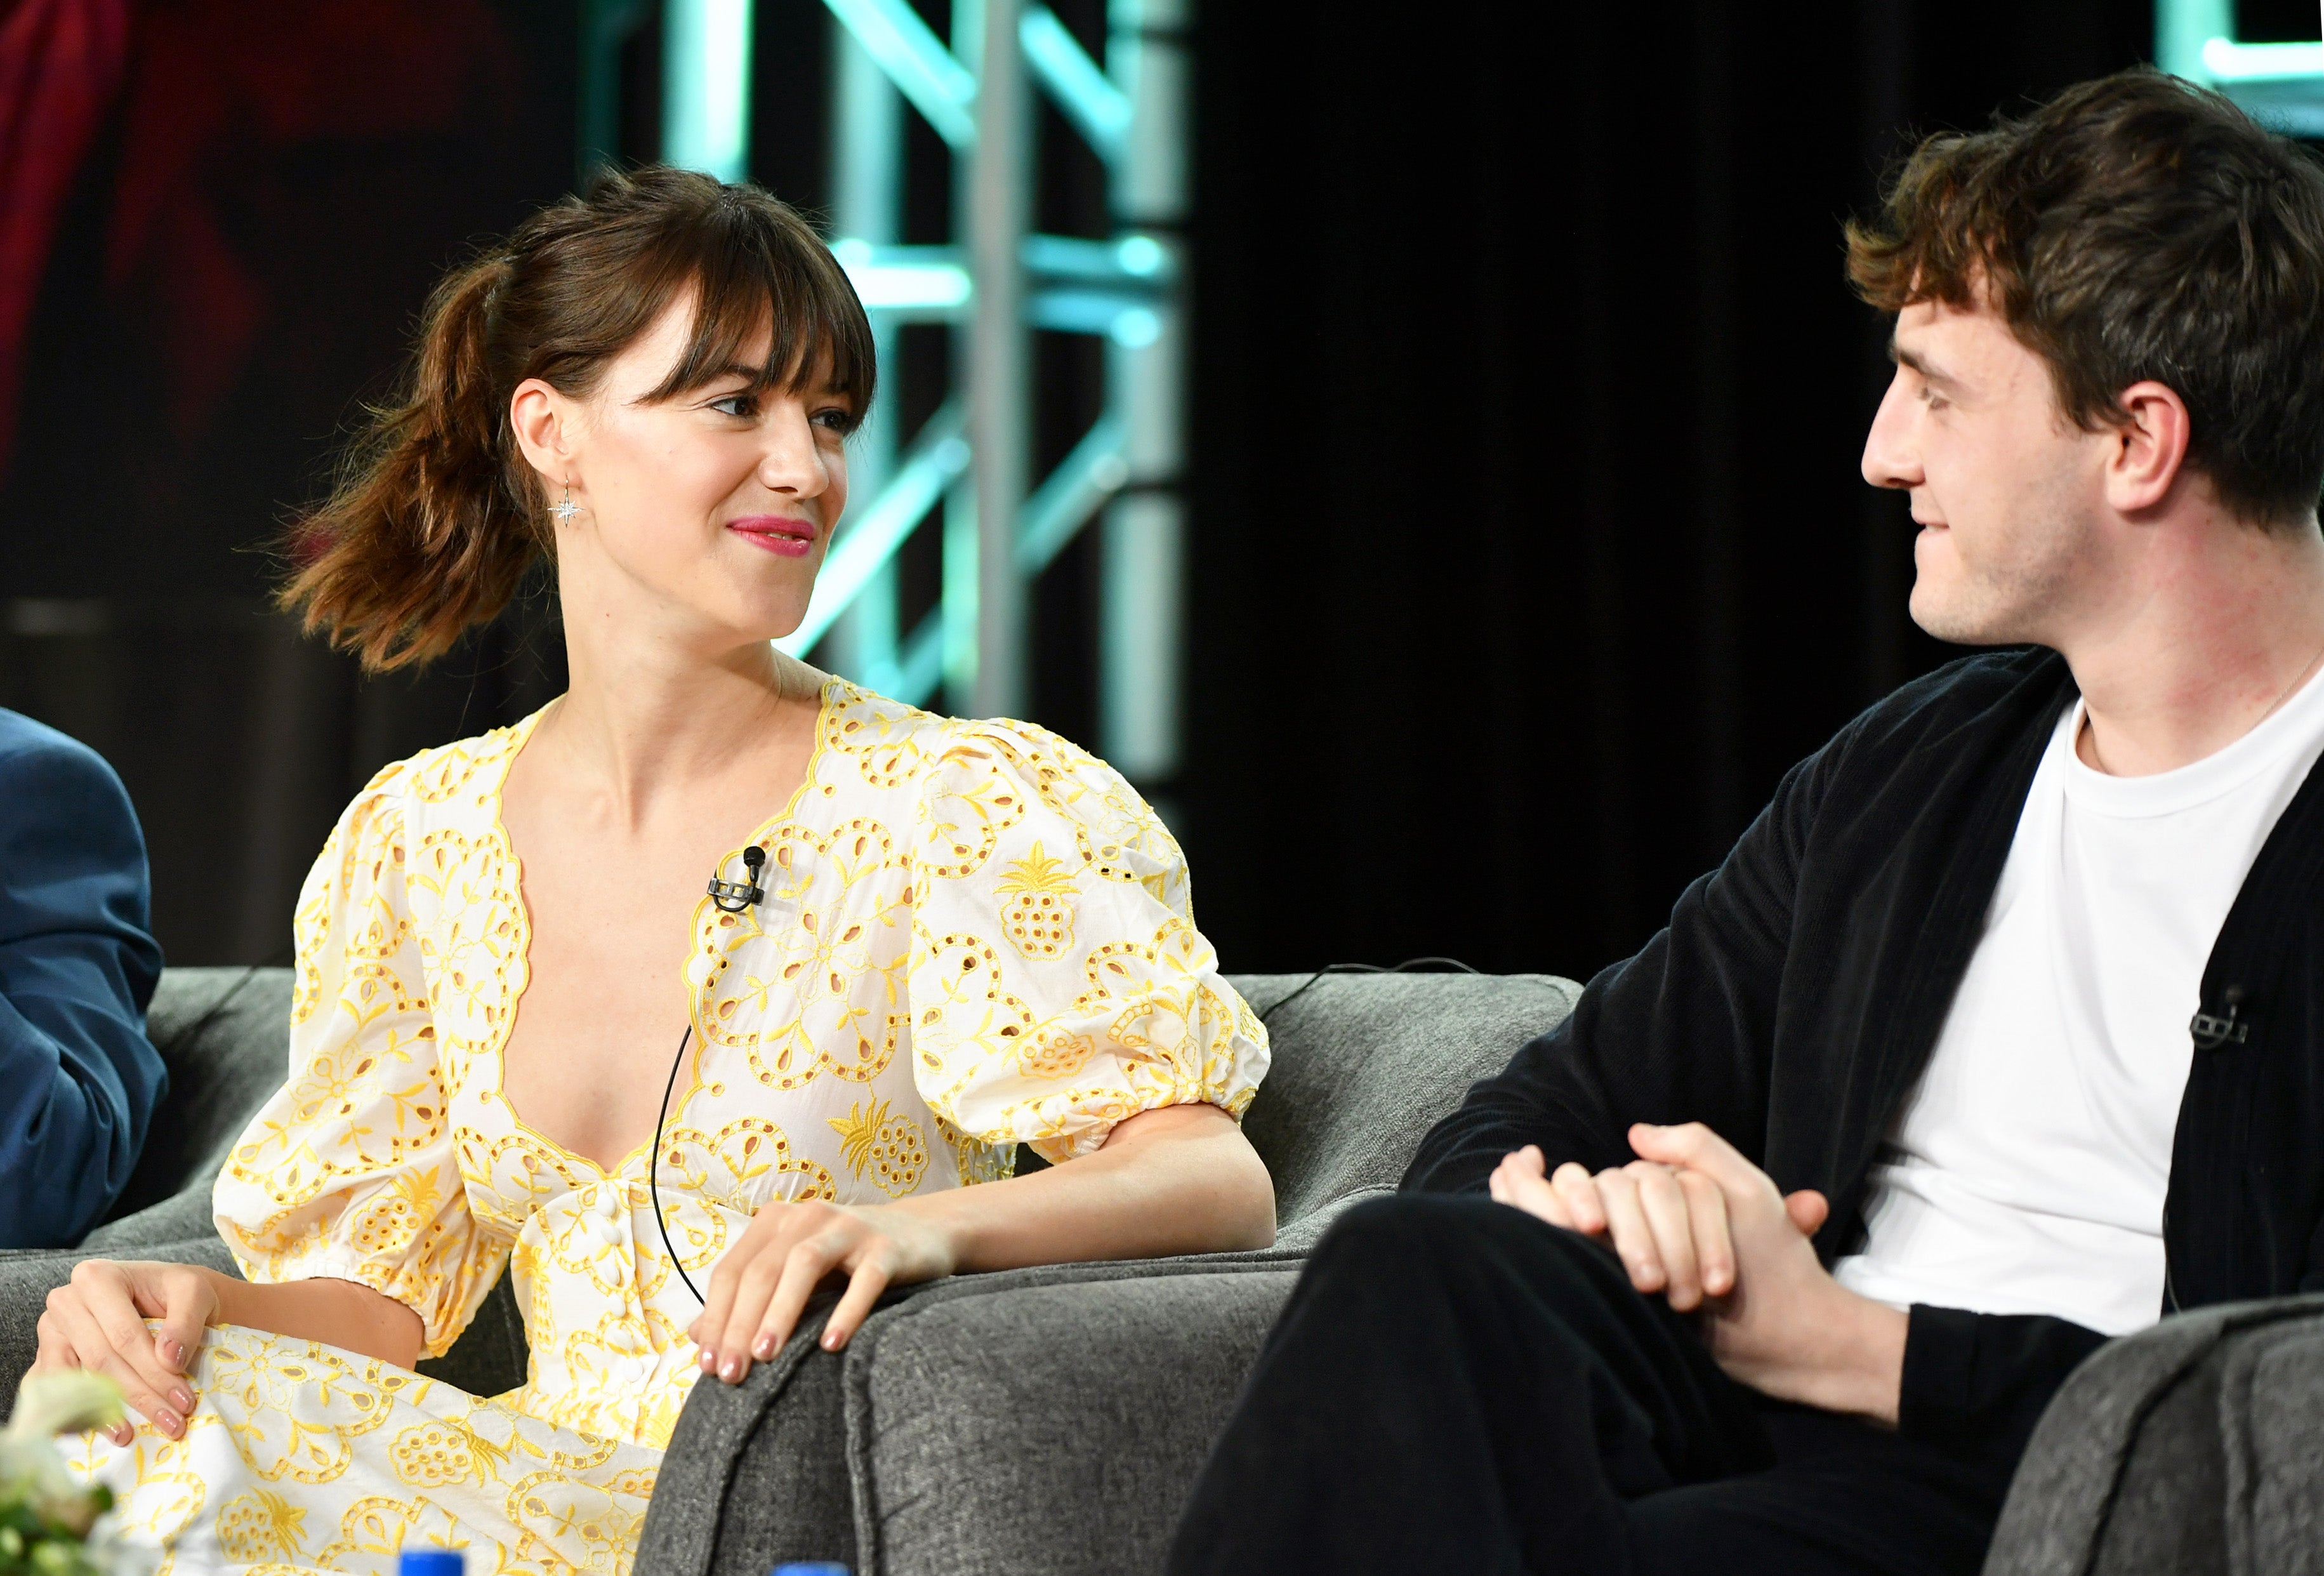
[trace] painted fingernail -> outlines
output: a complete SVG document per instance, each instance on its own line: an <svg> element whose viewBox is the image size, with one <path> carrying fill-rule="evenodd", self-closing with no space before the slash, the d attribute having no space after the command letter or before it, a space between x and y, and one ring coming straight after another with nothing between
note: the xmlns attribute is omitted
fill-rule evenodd
<svg viewBox="0 0 2324 1576"><path fill-rule="evenodd" d="M190 1392L182 1387L174 1387L168 1392L167 1398L170 1403L180 1414L189 1413L194 1404L194 1399Z"/></svg>
<svg viewBox="0 0 2324 1576"><path fill-rule="evenodd" d="M134 1441L134 1428L129 1424L124 1423L115 1426L110 1434L112 1441L116 1446L125 1448Z"/></svg>
<svg viewBox="0 0 2324 1576"><path fill-rule="evenodd" d="M714 1371L717 1364L717 1356L715 1350L706 1347L700 1352L698 1358L698 1366L703 1372Z"/></svg>
<svg viewBox="0 0 2324 1576"><path fill-rule="evenodd" d="M174 1438L182 1432L183 1424L179 1415L166 1407L155 1411L152 1421L160 1430Z"/></svg>
<svg viewBox="0 0 2324 1576"><path fill-rule="evenodd" d="M761 1335L753 1345L752 1350L754 1357L761 1360L770 1359L775 1354L776 1343L772 1335Z"/></svg>
<svg viewBox="0 0 2324 1576"><path fill-rule="evenodd" d="M184 1345L173 1339L162 1341L160 1345L160 1353L165 1362L173 1369L182 1372L186 1365L187 1353Z"/></svg>
<svg viewBox="0 0 2324 1576"><path fill-rule="evenodd" d="M826 1330L821 1338L821 1346L827 1350L837 1350L843 1343L843 1337L840 1332L833 1330Z"/></svg>
<svg viewBox="0 0 2324 1576"><path fill-rule="evenodd" d="M731 1383L739 1380L742 1373L744 1365L740 1358L729 1358L720 1364L718 1372L722 1379Z"/></svg>

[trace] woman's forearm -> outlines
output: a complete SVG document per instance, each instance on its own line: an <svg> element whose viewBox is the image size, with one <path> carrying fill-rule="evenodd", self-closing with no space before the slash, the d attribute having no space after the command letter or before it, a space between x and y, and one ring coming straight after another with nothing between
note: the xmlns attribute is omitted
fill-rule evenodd
<svg viewBox="0 0 2324 1576"><path fill-rule="evenodd" d="M217 1320L296 1339L317 1341L409 1369L420 1359L424 1332L420 1317L407 1305L356 1282L321 1277L272 1284L251 1283L212 1271L218 1304Z"/></svg>
<svg viewBox="0 0 2324 1576"><path fill-rule="evenodd" d="M1150 1111L1120 1123L1097 1152L1046 1170L1002 1182L904 1201L895 1207L918 1214L949 1232L960 1271L985 1271L1049 1263L1251 1249L1270 1245L1275 1232L1274 1197L1269 1175L1232 1118L1213 1105L1183 1105Z"/></svg>

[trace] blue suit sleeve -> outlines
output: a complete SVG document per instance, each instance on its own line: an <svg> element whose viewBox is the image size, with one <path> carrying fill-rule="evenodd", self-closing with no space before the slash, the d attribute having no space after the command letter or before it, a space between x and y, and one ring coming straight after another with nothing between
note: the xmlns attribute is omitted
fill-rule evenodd
<svg viewBox="0 0 2324 1576"><path fill-rule="evenodd" d="M0 1248L71 1246L99 1222L130 1180L167 1079L162 1063L145 1033L144 1014L161 969L161 951L150 933L149 878L142 834L124 789L101 757L60 733L0 711Z"/></svg>

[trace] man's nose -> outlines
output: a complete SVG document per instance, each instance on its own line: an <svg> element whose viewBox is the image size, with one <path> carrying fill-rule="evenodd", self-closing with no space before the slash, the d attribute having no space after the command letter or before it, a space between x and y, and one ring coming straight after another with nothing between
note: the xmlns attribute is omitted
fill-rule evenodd
<svg viewBox="0 0 2324 1576"><path fill-rule="evenodd" d="M1911 435L1911 404L1900 374L1888 386L1868 431L1860 465L1861 474L1869 485L1903 489L1918 485L1923 478Z"/></svg>

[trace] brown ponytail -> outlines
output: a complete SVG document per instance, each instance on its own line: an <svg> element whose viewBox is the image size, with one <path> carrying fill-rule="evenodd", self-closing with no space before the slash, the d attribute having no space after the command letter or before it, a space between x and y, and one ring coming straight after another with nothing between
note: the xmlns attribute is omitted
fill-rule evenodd
<svg viewBox="0 0 2324 1576"><path fill-rule="evenodd" d="M860 419L870 402L875 372L869 322L838 263L798 215L764 191L672 169L605 175L586 198L570 198L535 215L506 244L447 276L429 300L404 397L374 413L370 429L350 450L336 492L294 527L290 546L299 567L279 600L374 672L435 659L507 605L529 568L554 550L543 488L511 435L508 407L517 385L537 376L572 398L586 398L608 364L689 287L698 291L691 345L655 397L679 394L741 359L772 320L772 343L759 382L797 389L822 372Z"/></svg>

